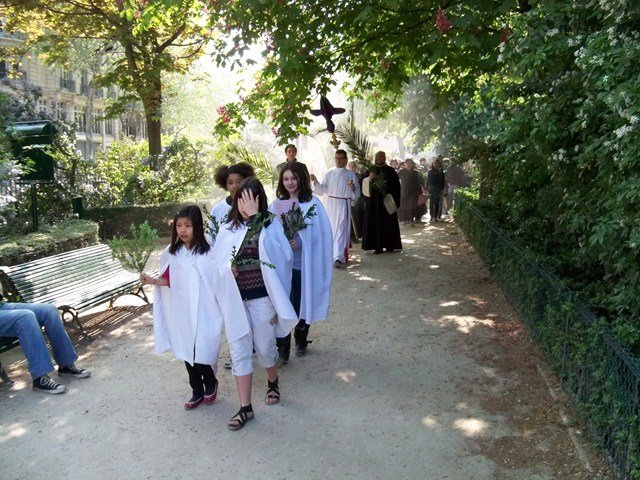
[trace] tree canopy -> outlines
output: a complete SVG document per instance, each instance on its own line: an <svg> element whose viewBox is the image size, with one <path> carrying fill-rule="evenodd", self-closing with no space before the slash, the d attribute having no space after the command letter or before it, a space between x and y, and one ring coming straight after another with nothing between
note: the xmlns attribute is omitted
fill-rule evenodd
<svg viewBox="0 0 640 480"><path fill-rule="evenodd" d="M430 94L439 105L474 89L478 76L498 70L498 47L508 34L511 18L531 9L527 2L510 0L445 1L433 0L381 0L374 2L362 0L319 0L296 2L235 0L216 2L216 16L211 19L225 24L219 26L229 34L217 39L216 60L222 64L246 64L252 61L234 53L244 53L244 46L258 42L263 45L264 66L256 76L255 85L243 93L239 101L220 107L218 131L223 134L238 130L250 115L272 122L275 134L284 142L299 133L306 133L310 122L307 113L315 96L329 94L336 85L335 72L346 71L350 77L349 94L354 97L370 96L379 115L384 115L398 106L404 88L415 75L428 74L431 88Z"/></svg>
<svg viewBox="0 0 640 480"><path fill-rule="evenodd" d="M111 60L109 68L104 71L96 81L96 86L118 84L126 94L113 107L114 111L136 98L140 99L145 110L150 154L155 157L162 152L161 135L161 110L163 98L163 74L167 72L186 72L191 63L201 54L212 33L211 28L206 25L207 2L198 0L4 0L2 12L7 19L6 30L24 32L27 37L20 49L27 50L36 47L40 58L50 64L69 64L71 39L87 39L99 43L94 53L108 55Z"/></svg>

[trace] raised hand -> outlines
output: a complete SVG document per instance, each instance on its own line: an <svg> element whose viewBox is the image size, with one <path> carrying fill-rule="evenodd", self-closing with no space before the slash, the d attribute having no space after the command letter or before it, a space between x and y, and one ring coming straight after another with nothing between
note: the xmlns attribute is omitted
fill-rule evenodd
<svg viewBox="0 0 640 480"><path fill-rule="evenodd" d="M259 196L254 197L253 193L250 189L246 189L241 192L241 197L238 201L241 206L249 218L259 212Z"/></svg>

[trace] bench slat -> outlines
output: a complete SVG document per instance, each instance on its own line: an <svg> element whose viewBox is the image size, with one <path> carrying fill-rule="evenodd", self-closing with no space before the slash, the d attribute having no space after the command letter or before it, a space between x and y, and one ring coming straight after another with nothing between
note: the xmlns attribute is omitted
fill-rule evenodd
<svg viewBox="0 0 640 480"><path fill-rule="evenodd" d="M13 284L19 295L27 302L50 303L59 308L68 307L79 313L111 300L122 294L135 293L141 285L137 274L125 270L117 260L112 257L110 248L106 245L97 245L47 257L11 267L0 267L3 273L8 277L9 287ZM0 339L0 352L6 343L7 348L12 348L7 339ZM75 320L83 329L76 316Z"/></svg>
<svg viewBox="0 0 640 480"><path fill-rule="evenodd" d="M25 298L38 296L48 292L55 292L71 288L75 288L76 285L83 285L94 279L109 278L113 276L122 274L123 268L112 265L108 268L93 268L90 266L85 266L83 271L72 270L71 275L65 276L57 276L42 280L35 276L30 277L29 281L19 280L14 280L14 282ZM123 271L132 275L136 275L129 272Z"/></svg>

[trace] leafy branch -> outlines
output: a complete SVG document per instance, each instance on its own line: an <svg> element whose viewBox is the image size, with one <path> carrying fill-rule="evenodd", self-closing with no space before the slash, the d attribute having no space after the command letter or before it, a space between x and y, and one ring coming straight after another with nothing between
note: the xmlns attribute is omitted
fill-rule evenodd
<svg viewBox="0 0 640 480"><path fill-rule="evenodd" d="M132 270L140 273L143 271L148 260L155 247L155 241L158 237L157 230L152 228L146 220L137 229L133 223L130 227L131 238L115 237L107 242L112 251L112 258L118 259L125 269Z"/></svg>
<svg viewBox="0 0 640 480"><path fill-rule="evenodd" d="M282 225L288 240L294 239L296 233L301 230L307 228L308 224L305 221L317 215L315 204L310 207L306 214L303 214L302 210L298 204L294 203L289 211L280 215Z"/></svg>
<svg viewBox="0 0 640 480"><path fill-rule="evenodd" d="M266 267L274 269L276 267L272 264L258 259L244 258L240 258L240 255L245 245L259 234L263 227L268 226L270 222L274 220L274 216L271 212L264 215L259 214L250 222L248 230L239 249L234 246L231 255L231 266L256 265L265 265Z"/></svg>

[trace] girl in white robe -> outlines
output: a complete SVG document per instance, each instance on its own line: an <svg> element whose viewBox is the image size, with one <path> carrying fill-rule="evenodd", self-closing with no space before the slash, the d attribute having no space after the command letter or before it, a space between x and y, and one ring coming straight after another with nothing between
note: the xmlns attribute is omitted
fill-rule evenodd
<svg viewBox="0 0 640 480"><path fill-rule="evenodd" d="M276 214L276 218L281 219L280 214L288 212L294 202L298 204L304 215L314 206L315 215L305 221L307 228L300 229L290 241L293 253L292 280L290 299L298 315L299 321L294 330L297 357L307 353L309 327L312 323L326 319L328 315L332 277L332 231L328 216L321 202L311 191L308 172L295 163L289 163L281 170L276 191L278 199L271 204L270 210ZM288 361L290 354L291 334L278 340L279 357L285 365Z"/></svg>
<svg viewBox="0 0 640 480"><path fill-rule="evenodd" d="M221 225L214 247L216 297L223 315L226 335L232 360L232 372L235 377L240 401L240 410L228 421L228 429L239 430L246 422L254 417L251 400L254 349L260 364L266 371L268 379L265 403L271 405L278 403L280 399L277 365L276 338L288 335L299 321L289 299L291 276L291 250L281 225L270 218L263 186L256 177L250 177L243 181L237 189L227 223Z"/></svg>
<svg viewBox="0 0 640 480"><path fill-rule="evenodd" d="M210 272L214 269L212 249L205 236L202 213L197 205L183 207L173 220L171 244L163 251L160 262L160 277L153 277L141 272L140 279L142 283L155 285L153 310L154 328L154 349L156 354L171 350L175 357L185 362L193 397L184 404L186 410L194 409L202 403L211 405L216 400L218 388L215 370L219 349L223 324L222 315L216 301L214 280Z"/></svg>
<svg viewBox="0 0 640 480"><path fill-rule="evenodd" d="M213 244L220 226L227 221L227 215L231 209L232 201L236 190L240 183L246 178L254 176L254 169L248 162L239 162L229 165L224 165L217 168L214 175L214 182L221 188L226 190L229 194L226 198L214 205L209 215L209 226L211 234L211 243Z"/></svg>
<svg viewBox="0 0 640 480"><path fill-rule="evenodd" d="M227 221L227 217L231 209L233 198L237 188L244 179L255 175L253 166L246 162L239 162L233 164L220 166L216 170L214 176L215 183L221 188L226 189L229 194L226 198L214 205L209 215L209 238L212 245L214 244L221 225ZM231 369L232 361L229 359L224 362L224 369Z"/></svg>

